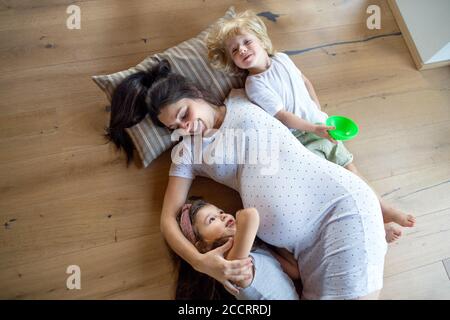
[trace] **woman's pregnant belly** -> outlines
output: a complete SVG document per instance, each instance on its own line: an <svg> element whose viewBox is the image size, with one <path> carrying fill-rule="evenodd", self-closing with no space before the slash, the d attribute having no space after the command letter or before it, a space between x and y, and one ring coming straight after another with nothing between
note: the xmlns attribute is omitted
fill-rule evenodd
<svg viewBox="0 0 450 320"><path fill-rule="evenodd" d="M353 198L353 194L359 193L373 194L372 190L357 176L343 168L319 157L309 152L300 152L296 155L291 149L287 156L280 156L278 171L274 174L262 175L258 166L244 165L240 174L239 180L240 192L244 207L255 207L260 215L260 223L258 235L263 241L279 247L283 247L292 252L301 250L311 245L320 235L320 228L333 213L333 209L339 202L349 198ZM357 210L362 209L362 205Z"/></svg>

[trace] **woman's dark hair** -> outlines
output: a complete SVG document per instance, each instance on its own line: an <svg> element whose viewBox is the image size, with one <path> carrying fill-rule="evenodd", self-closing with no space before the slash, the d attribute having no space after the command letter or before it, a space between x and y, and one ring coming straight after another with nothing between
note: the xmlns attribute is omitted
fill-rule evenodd
<svg viewBox="0 0 450 320"><path fill-rule="evenodd" d="M164 59L148 71L138 72L129 76L122 81L115 90L112 97L110 122L105 135L108 140L113 142L117 148L125 151L128 165L133 157L133 143L131 139L124 130L138 123L149 113L153 123L159 126L164 127L157 117L166 105L174 103L184 98L197 99L202 99L214 105L220 105L220 101L218 101L207 92L198 86L192 83L182 76L171 72L171 68L169 62Z"/></svg>
<svg viewBox="0 0 450 320"><path fill-rule="evenodd" d="M167 76L170 72L170 66L167 60L163 60L148 71L138 72L127 77L118 85L113 94L111 104L111 113L109 127L106 128L106 138L114 143L119 150L122 149L125 151L127 158L127 165L133 159L133 144L131 139L124 130L140 122L145 117L148 112L145 100L149 89L159 78Z"/></svg>
<svg viewBox="0 0 450 320"><path fill-rule="evenodd" d="M175 296L175 300L235 300L237 299L225 289L221 283L205 274L198 272L188 263L176 255L179 265L178 278Z"/></svg>
<svg viewBox="0 0 450 320"><path fill-rule="evenodd" d="M175 299L178 300L235 300L234 296L227 292L221 283L205 274L199 272L194 269L185 261L174 254L174 258L178 260L179 264L179 271ZM200 198L196 197L197 199L192 202L193 198L189 198L192 205L189 212L191 223L194 221L195 216L199 210L208 204L207 202ZM200 252L205 252L211 250L224 244L227 239L223 238L215 242L207 248L201 245L198 248ZM179 222L180 215L176 218Z"/></svg>

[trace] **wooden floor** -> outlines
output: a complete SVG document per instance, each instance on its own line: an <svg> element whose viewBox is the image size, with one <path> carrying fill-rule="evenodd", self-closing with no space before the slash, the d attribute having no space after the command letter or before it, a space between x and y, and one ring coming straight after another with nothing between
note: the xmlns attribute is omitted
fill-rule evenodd
<svg viewBox="0 0 450 320"><path fill-rule="evenodd" d="M159 217L171 157L166 153L145 170L133 165L126 169L123 155L117 153L101 136L108 121L107 99L91 80L90 75L111 73L133 66L150 54L161 51L195 35L224 13L230 5L279 15L275 21L265 20L275 47L280 51L297 51L291 57L314 84L324 110L329 114L348 115L360 124L360 136L347 144L355 156L355 163L376 191L393 204L417 215L417 227L405 231L402 239L389 247L386 262L383 299L450 299L450 67L418 72L386 2L381 0L362 1L326 0L281 1L145 0L88 0L75 2L81 7L81 30L68 30L66 8L73 0L2 0L0 6L0 200L0 299L172 299L176 275L171 258L159 230ZM205 179L195 181L192 194L204 195L228 209L239 208L240 200L235 192ZM378 4L381 9L381 30L369 30L366 26L368 4ZM81 269L81 290L67 290L66 284L68 265L78 265Z"/></svg>

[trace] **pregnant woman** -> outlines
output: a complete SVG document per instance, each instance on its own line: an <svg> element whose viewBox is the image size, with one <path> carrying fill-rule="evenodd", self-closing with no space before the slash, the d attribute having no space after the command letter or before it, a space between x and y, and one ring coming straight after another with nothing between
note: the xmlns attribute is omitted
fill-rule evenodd
<svg viewBox="0 0 450 320"><path fill-rule="evenodd" d="M198 176L206 176L239 192L244 206L256 208L261 216L257 235L266 243L289 250L298 262L303 284L303 299L344 299L377 298L383 282L384 257L387 248L379 202L376 196L362 179L342 168L313 154L300 144L284 125L247 100L242 91L234 91L222 105L212 100L203 92L181 76L170 72L169 64L164 61L148 73L141 73L125 80L117 90L113 100L110 138L116 143L113 123L119 123L113 117L116 108L125 108L142 111L143 106L126 106L126 101L143 101L154 122L173 130L182 129L189 134L196 134L193 139L186 137L173 149L169 180L164 199L161 218L161 230L172 249L196 269L213 277L232 290L229 281L236 282L246 278L250 268L248 260L226 261L222 256L232 245L228 244L202 255L184 236L176 221L177 213L185 201L193 180ZM244 134L238 145L226 146L226 153L221 155L224 140L228 133L237 131ZM249 155L256 150L270 159L261 162L262 157L256 157L257 161L242 161L241 155ZM200 145L194 143L198 133L200 137ZM131 80L138 85L132 90Z"/></svg>

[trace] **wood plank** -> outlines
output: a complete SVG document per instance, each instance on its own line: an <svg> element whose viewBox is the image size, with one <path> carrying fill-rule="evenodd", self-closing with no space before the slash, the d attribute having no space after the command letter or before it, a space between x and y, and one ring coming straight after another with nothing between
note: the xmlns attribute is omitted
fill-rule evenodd
<svg viewBox="0 0 450 320"><path fill-rule="evenodd" d="M386 258L385 275L387 277L430 264L448 257L450 253L450 247L447 240L450 232L450 198L441 196L450 193L450 182L446 182L450 176L450 167L446 162L436 166L432 166L403 175L399 175L371 182L372 187L385 199L393 205L407 212L411 212L418 218L415 228L403 228L403 236L399 241L390 245Z"/></svg>
<svg viewBox="0 0 450 320"><path fill-rule="evenodd" d="M65 26L68 15L65 10L69 5L74 4L80 6L82 22L87 21L111 19L154 13L167 13L171 11L195 10L219 7L226 8L235 4L235 1L212 1L194 0L190 1L176 0L134 0L128 1L126 6L119 0L84 0L75 2L68 0L48 0L36 2L32 1L10 1L1 16L0 31L24 29L35 27L35 28L56 25ZM49 16L54 19L41 19Z"/></svg>
<svg viewBox="0 0 450 320"><path fill-rule="evenodd" d="M17 113L0 117L0 138L21 137L52 132L53 132L57 129L56 112L56 108L49 108L23 113Z"/></svg>
<svg viewBox="0 0 450 320"><path fill-rule="evenodd" d="M97 86L91 79L91 75L102 74L107 74L127 69L137 64L144 59L148 54L134 54L127 56L80 62L49 67L44 67L14 72L6 72L0 75L0 95L5 98L0 104L0 115L6 115L34 111L42 109L55 108L76 109L85 108L89 105L91 109L97 106L103 110L105 106L109 104L101 90ZM24 94L24 88L27 88L27 94Z"/></svg>
<svg viewBox="0 0 450 320"><path fill-rule="evenodd" d="M411 229L405 229L405 235L398 241L389 245L389 249L386 256L385 273L385 277L391 276L437 262L450 257L450 248L448 241L450 234L450 209L444 210L423 215L417 217L417 222L415 227Z"/></svg>
<svg viewBox="0 0 450 320"><path fill-rule="evenodd" d="M1 252L0 268L16 266L33 261L37 261L68 253L122 241L150 234L160 235L158 201L152 202L140 191L134 196L128 193L134 188L121 189L109 187L107 193L81 194L77 197L51 201L37 204L32 207L28 206L6 211L2 215L2 221L6 221L5 225L0 232L0 242L4 247ZM136 185L136 190L140 187L144 190L142 185ZM124 192L128 197L123 197Z"/></svg>
<svg viewBox="0 0 450 320"><path fill-rule="evenodd" d="M328 114L340 114L354 119L358 124L360 132L357 138L345 144L354 155L356 164L367 179L371 181L412 171L442 162L448 163L450 159L449 143L447 137L450 133L450 115L447 108L450 103L450 94L448 90L430 89L400 92L387 95L375 96L346 102L327 109Z"/></svg>
<svg viewBox="0 0 450 320"><path fill-rule="evenodd" d="M3 248L0 252L0 267L16 265L71 252L134 238L140 236L160 233L159 225L160 213L165 187L167 183L170 153L167 152L153 163L145 172L133 166L125 170L123 157L110 162L96 153L81 151L53 157L41 157L25 168L22 164L11 170L19 172L15 177L5 175L2 180L2 198L0 202L0 220L6 224L0 231L0 242ZM190 195L200 195L228 210L235 211L243 207L238 194L225 186L214 183L208 179L198 179L194 184Z"/></svg>
<svg viewBox="0 0 450 320"><path fill-rule="evenodd" d="M442 164L430 166L415 171L369 182L376 192L387 201L403 210L414 213L414 215L419 216L448 209L450 208L450 199L441 195L446 194L450 191L450 184L448 181L450 177L450 167L447 162Z"/></svg>
<svg viewBox="0 0 450 320"><path fill-rule="evenodd" d="M107 124L107 115L104 110L97 108L87 108L83 112L74 110L69 112L72 116L67 118L63 115L68 113L60 109L56 118L51 115L45 119L48 126L44 127L36 125L43 128L39 131L35 131L28 135L18 130L22 125L17 128L18 136L0 140L0 146L2 150L0 153L0 164L10 165L12 161L23 161L29 164L32 159L50 156L60 153L65 153L78 150L82 148L90 149L93 152L98 152L112 150L111 146L105 145L106 141L104 137L104 129ZM26 133L29 129L24 130Z"/></svg>
<svg viewBox="0 0 450 320"><path fill-rule="evenodd" d="M33 0L2 0L1 4L4 10L19 10L21 11L25 9L33 9L45 7L51 7L61 5L65 5L67 6L74 2L71 0L41 0L37 2ZM86 1L92 1L90 0L77 0L77 3L82 3Z"/></svg>
<svg viewBox="0 0 450 320"><path fill-rule="evenodd" d="M107 73L119 71L135 65L145 58L146 54L136 54L136 55L69 64L47 68L33 69L21 72L12 72L3 74L0 78L0 92L5 98L0 105L0 109L3 114L9 114L47 108L56 107L76 108L90 102L94 99L102 105L106 103L98 89L90 79L90 75ZM357 105L364 108L367 99L374 98L384 100L389 99L394 95L402 94L407 99L407 93L428 89L434 91L435 98L446 97L444 103L448 102L447 90L450 77L450 68L438 73L439 77L426 77L413 70L402 72L389 64L368 69L363 69L364 61L370 57L366 55L381 44L373 43L364 48L360 48L360 53L353 52L352 61L356 61L356 69L340 70L342 65L349 57L343 57L333 63L328 62L324 63L328 68L328 74L322 73L319 69L310 67L306 69L301 68L305 65L298 56L293 57L297 64L313 81L325 111L334 113L336 108L343 109ZM329 90L336 93L333 103L329 102ZM23 95L23 86L28 88L30 95ZM401 53L398 58L393 64L402 63ZM366 76L368 72L373 75L368 81ZM347 92L344 96L340 94L341 90ZM327 54L315 53L320 57ZM363 112L371 112L370 107ZM420 111L422 105L416 104ZM384 105L390 101L383 101ZM436 85L440 87L433 89ZM44 71L47 75L43 76Z"/></svg>
<svg viewBox="0 0 450 320"><path fill-rule="evenodd" d="M431 164L448 163L449 153L449 147L444 137L448 132L448 123L444 122L434 126L428 126L417 130L417 136L411 135L411 131L406 130L398 134L394 137L382 137L357 141L348 144L350 149L355 155L355 162L361 170L364 176L370 180L380 179L424 168ZM432 145L429 141L433 141Z"/></svg>
<svg viewBox="0 0 450 320"><path fill-rule="evenodd" d="M308 52L293 58L297 65L310 79L316 87L322 104L331 108L337 107L344 103L363 99L360 103L362 107L365 98L376 97L383 99L391 94L426 89L434 89L441 88L447 90L450 77L450 68L436 69L437 73L419 72L414 69L411 59L406 56L407 49L399 37L386 37L388 38L375 39L366 43L341 46L336 46L323 52ZM433 78L437 76L441 77L443 82L435 82ZM384 57L381 64L380 57ZM385 56L387 50L390 54Z"/></svg>
<svg viewBox="0 0 450 320"><path fill-rule="evenodd" d="M419 300L423 299L432 300L446 300L450 299L450 281L446 275L442 262L438 262L392 276L388 277L384 279L384 287L379 298L386 300L398 300L402 299Z"/></svg>
<svg viewBox="0 0 450 320"><path fill-rule="evenodd" d="M50 20L52 24L32 26L26 29L14 28L15 32L10 33L9 25L19 24L13 13L2 12L5 27L0 27L0 43L5 44L0 51L0 71L20 70L27 68L122 55L139 52L153 53L163 50L197 34L222 15L231 2L208 8L208 15L199 15L199 1L197 7L175 10L167 9L163 11L155 10L153 5L147 1L141 1L135 5L124 6L119 2L90 1L83 4L83 15L81 30L68 30L65 25L66 16L64 6L34 10L32 17L26 16L18 20L30 23ZM281 13L280 23L269 25L269 31L273 29L283 33L301 30L311 30L326 27L332 28L345 24L358 23L366 16L365 9L368 5L365 1L357 5L345 3L324 6L318 9L312 0L308 0L305 4L307 11L297 5L295 1L279 4L275 1L270 2L246 4L245 8L252 9L259 13L262 9ZM184 28L179 28L178 24L167 24L166 21L178 21ZM291 4L290 15L283 12L288 4ZM241 10L245 7L237 5L236 10ZM385 2L378 0L380 5Z"/></svg>
<svg viewBox="0 0 450 320"><path fill-rule="evenodd" d="M5 269L0 274L0 281L1 285L0 298L31 299L99 299L117 296L122 292L132 292L139 289L141 299L157 298L168 299L173 297L174 287L175 271L172 267L172 259L164 242L161 235L147 236L76 252ZM78 265L81 270L81 290L67 290L66 281L69 275L65 272L70 265Z"/></svg>
<svg viewBox="0 0 450 320"><path fill-rule="evenodd" d="M5 72L0 75L0 94L5 97L0 103L0 114L8 114L35 110L41 108L58 107L75 108L99 99L101 95L89 76L97 74L107 74L123 70L136 65L152 52L143 52L137 54L71 63L30 69L21 71ZM325 74L323 70L310 67L303 70L302 65L314 65L309 63L304 63L295 56L294 60L307 75L311 77L321 99L328 92L324 87L335 86L330 89L335 89L336 85L341 86L346 83L350 86L363 80L368 71L359 68L356 78L354 70L349 69L347 73L343 73L340 66L343 60L339 57L333 61L322 61L329 67L329 72ZM371 51L380 45L368 43L366 49L360 51L356 56L357 65L361 66ZM386 84L410 84L410 78L406 76ZM389 80L389 76L383 77L382 72L389 72L389 64L385 68L374 72L381 77L379 81ZM352 96L353 100L361 97L360 93L366 96L365 92L357 92L358 96ZM301 34L292 34L292 38L301 37ZM29 94L23 95L24 86ZM342 81L343 76L349 77L346 81ZM377 93L381 89L372 87ZM285 50L282 46L279 50Z"/></svg>
<svg viewBox="0 0 450 320"><path fill-rule="evenodd" d="M83 0L76 3L80 8L82 13L82 19L87 21L102 20L156 13L162 14L170 12L174 13L193 10L207 10L211 21L218 18L221 14L214 16L212 12L220 8L223 12L231 6L234 6L237 12L249 9L257 12L268 11L279 16L276 21L282 21L283 32L333 27L363 21L370 15L366 13L367 7L372 4L378 5L383 17L382 22L393 20L393 16L386 2L382 0L352 2L342 1L341 2L304 0L300 6L296 0L288 0L280 1L274 0L250 1L244 4L239 1L228 0L214 1L194 0L190 1L176 0L134 0L128 1L126 6L119 0ZM73 2L66 0L46 0L30 4L25 1L10 1L4 4L6 12L2 12L0 26L0 31L7 30L16 30L54 25L65 25L67 15L64 10ZM51 19L42 19L43 16L53 18Z"/></svg>

